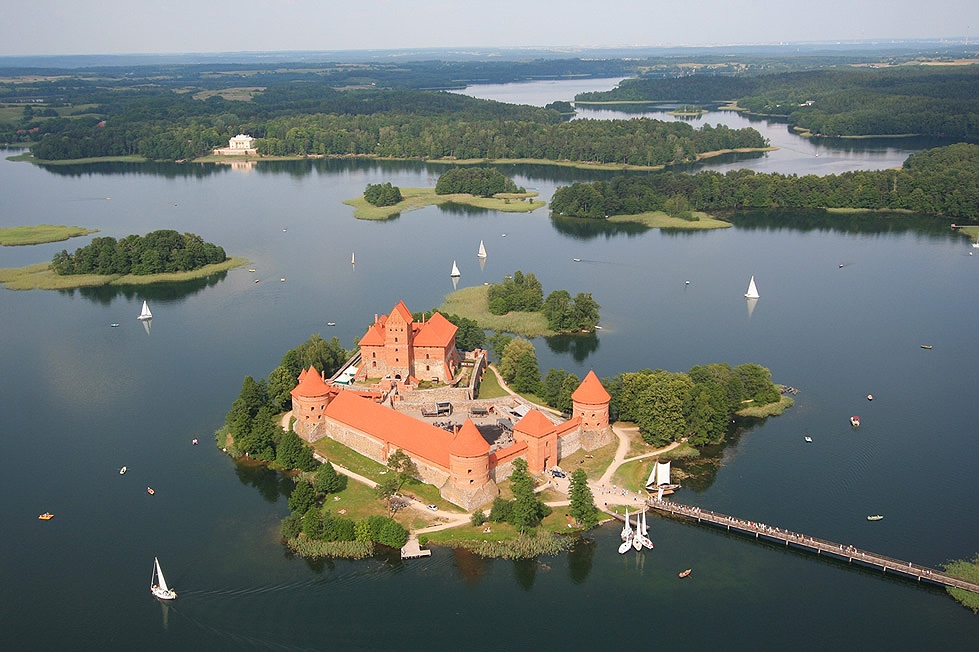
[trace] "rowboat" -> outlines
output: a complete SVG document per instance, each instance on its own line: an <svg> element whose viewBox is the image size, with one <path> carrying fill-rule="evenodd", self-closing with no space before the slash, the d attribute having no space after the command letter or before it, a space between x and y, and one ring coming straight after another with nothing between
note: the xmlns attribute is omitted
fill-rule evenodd
<svg viewBox="0 0 979 652"><path fill-rule="evenodd" d="M692 571L692 569L686 569L678 574L678 577L683 578L684 578L690 575Z"/></svg>
<svg viewBox="0 0 979 652"><path fill-rule="evenodd" d="M878 521L883 519L884 518L882 515L878 514L876 515L868 515L867 518L868 521Z"/></svg>
<svg viewBox="0 0 979 652"><path fill-rule="evenodd" d="M146 490L148 494L153 495L155 494L155 492L151 487L147 487Z"/></svg>

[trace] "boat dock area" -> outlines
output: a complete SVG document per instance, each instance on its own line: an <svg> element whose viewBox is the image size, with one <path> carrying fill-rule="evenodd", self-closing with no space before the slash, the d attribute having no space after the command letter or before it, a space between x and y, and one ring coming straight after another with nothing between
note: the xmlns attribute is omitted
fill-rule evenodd
<svg viewBox="0 0 979 652"><path fill-rule="evenodd" d="M409 536L409 537L405 545L401 550L401 559L409 559L432 556L431 550L425 549L421 549L420 546L417 535L413 534Z"/></svg>
<svg viewBox="0 0 979 652"><path fill-rule="evenodd" d="M884 572L890 571L923 581L979 593L979 585L947 574L941 571L907 561L900 560L830 541L813 537L760 523L745 520L696 507L690 507L669 501L651 498L645 503L651 508L670 515L689 518L698 522L706 522L746 534L751 534L757 539L775 540L804 549L846 560L850 563L855 562L879 568Z"/></svg>

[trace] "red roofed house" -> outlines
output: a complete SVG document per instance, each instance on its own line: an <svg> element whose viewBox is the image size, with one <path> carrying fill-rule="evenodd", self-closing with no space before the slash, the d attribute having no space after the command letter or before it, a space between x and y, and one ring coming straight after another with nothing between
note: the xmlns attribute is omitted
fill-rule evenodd
<svg viewBox="0 0 979 652"><path fill-rule="evenodd" d="M495 482L511 475L513 459L524 456L530 472L539 475L579 448L593 450L615 440L609 428L609 396L594 373L590 371L573 395L573 418L557 424L538 410L531 409L513 427L514 443L494 451L470 418L455 432L449 432L378 402L380 394L343 385L331 385L314 367L301 371L298 385L292 391L294 430L310 443L326 436L378 462L385 463L390 454L401 448L415 463L424 482L438 486L443 498L470 511L486 504L499 493ZM357 376L378 377L392 374L397 379L413 376L423 379L450 380L460 362L455 346L455 327L437 312L426 322L415 322L401 301L387 317L376 318L361 341L361 366Z"/></svg>
<svg viewBox="0 0 979 652"><path fill-rule="evenodd" d="M461 358L455 344L455 335L457 328L438 312L426 321L415 322L404 303L399 301L389 315L377 317L359 342L362 362L355 379L390 377L400 380L410 377L425 381L429 380L444 383L451 381L460 365Z"/></svg>

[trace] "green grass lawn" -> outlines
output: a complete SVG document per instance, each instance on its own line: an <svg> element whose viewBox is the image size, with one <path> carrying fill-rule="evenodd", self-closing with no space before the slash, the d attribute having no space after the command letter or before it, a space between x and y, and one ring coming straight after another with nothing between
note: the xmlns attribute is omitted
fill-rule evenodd
<svg viewBox="0 0 979 652"><path fill-rule="evenodd" d="M726 228L732 227L731 223L715 219L705 213L697 211L693 213L698 219L692 221L670 216L663 212L653 211L630 215L613 215L608 218L608 222L629 222L638 223L651 228L690 229L695 230Z"/></svg>
<svg viewBox="0 0 979 652"><path fill-rule="evenodd" d="M404 200L394 205L381 207L375 206L366 201L363 196L342 202L355 208L354 216L359 219L372 220L384 220L401 213L431 205L438 205L451 202L507 212L529 212L544 206L546 202L531 199L536 196L538 192L518 193L509 193L499 197L485 198L463 193L440 195L436 193L434 188L400 188Z"/></svg>
<svg viewBox="0 0 979 652"><path fill-rule="evenodd" d="M511 312L504 315L495 315L490 312L488 306L488 286L475 286L460 289L447 295L439 310L446 313L453 314L475 320L481 328L508 332L529 337L555 334L548 329L546 319L542 313L534 312Z"/></svg>
<svg viewBox="0 0 979 652"><path fill-rule="evenodd" d="M617 438L615 441L591 452L581 449L564 458L559 461L561 468L569 473L579 468L584 470L589 479L594 480L599 478L614 458L618 443Z"/></svg>
<svg viewBox="0 0 979 652"><path fill-rule="evenodd" d="M222 263L212 264L193 271L144 275L97 275L93 274L73 275L59 275L48 269L49 263L41 263L18 268L0 268L0 280L8 289L19 290L42 289L61 289L91 286L116 285L142 285L166 282L176 282L205 277L246 264L247 258L233 257Z"/></svg>
<svg viewBox="0 0 979 652"><path fill-rule="evenodd" d="M739 416L760 417L764 417L780 415L783 412L794 405L794 400L790 397L782 395L779 401L765 405L758 406L750 405L736 412Z"/></svg>
<svg viewBox="0 0 979 652"><path fill-rule="evenodd" d="M7 246L27 245L45 243L67 240L72 237L82 236L97 232L97 229L91 229L75 226L40 224L41 225L0 228L0 244Z"/></svg>
<svg viewBox="0 0 979 652"><path fill-rule="evenodd" d="M502 387L496 374L491 370L487 369L484 374L479 387L478 394L478 398L485 399L500 398L509 395Z"/></svg>

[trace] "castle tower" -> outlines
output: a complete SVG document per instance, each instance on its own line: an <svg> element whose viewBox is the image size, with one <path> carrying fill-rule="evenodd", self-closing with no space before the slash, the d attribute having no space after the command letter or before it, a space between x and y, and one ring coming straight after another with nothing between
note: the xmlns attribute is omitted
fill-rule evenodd
<svg viewBox="0 0 979 652"><path fill-rule="evenodd" d="M314 441L325 434L325 422L324 413L330 398L331 389L319 372L312 366L307 370L303 370L298 377L299 381L298 385L291 391L293 416L297 419L294 427L297 434L309 441Z"/></svg>
<svg viewBox="0 0 979 652"><path fill-rule="evenodd" d="M579 386L572 394L573 407L572 418L580 417L582 431L603 431L609 427L609 406L611 398L594 372L590 370Z"/></svg>
<svg viewBox="0 0 979 652"><path fill-rule="evenodd" d="M513 433L516 441L526 443L528 448L526 456L529 472L535 474L542 473L558 462L557 437L555 427L539 410L531 410L513 426Z"/></svg>
<svg viewBox="0 0 979 652"><path fill-rule="evenodd" d="M442 497L465 509L471 510L484 505L495 497L499 491L496 485L489 477L489 459L490 447L471 420L468 418L448 446L450 478L441 489Z"/></svg>
<svg viewBox="0 0 979 652"><path fill-rule="evenodd" d="M398 379L405 379L412 374L412 357L413 319L411 314L403 302L399 301L388 317L385 323L385 340L384 345L387 370L389 374Z"/></svg>

